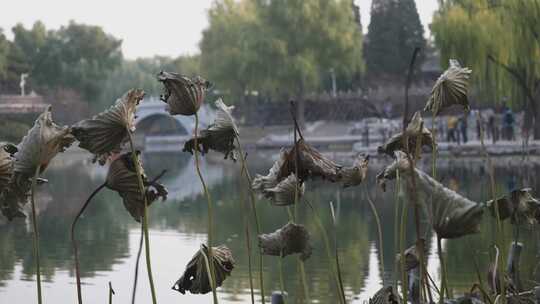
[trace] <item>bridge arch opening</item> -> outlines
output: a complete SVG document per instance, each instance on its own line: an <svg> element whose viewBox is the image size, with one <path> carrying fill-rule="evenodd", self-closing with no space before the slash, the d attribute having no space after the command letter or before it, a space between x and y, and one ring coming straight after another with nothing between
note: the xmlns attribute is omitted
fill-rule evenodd
<svg viewBox="0 0 540 304"><path fill-rule="evenodd" d="M136 132L140 134L144 134L146 136L160 136L187 135L189 134L187 130L178 120L171 116L165 113L156 113L143 118L136 123Z"/></svg>

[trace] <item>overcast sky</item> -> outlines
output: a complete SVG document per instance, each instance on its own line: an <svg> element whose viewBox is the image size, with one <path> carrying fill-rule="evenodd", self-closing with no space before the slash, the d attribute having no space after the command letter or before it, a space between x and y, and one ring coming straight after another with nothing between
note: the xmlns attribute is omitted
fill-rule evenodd
<svg viewBox="0 0 540 304"><path fill-rule="evenodd" d="M129 0L19 0L11 1L5 0L0 11L0 26L11 39L11 28L18 23L22 23L29 28L37 20L43 21L48 28L58 28L73 19L77 22L102 26L109 33L123 40L122 46L124 55L128 58L145 57L160 55L177 56L183 54L192 54L198 52L198 43L201 37L202 30L207 26L207 11L213 0L155 0L151 1ZM422 22L426 28L431 21L432 12L437 8L437 0L416 0ZM365 31L369 23L369 10L371 6L371 0L354 0L361 6L362 20Z"/></svg>

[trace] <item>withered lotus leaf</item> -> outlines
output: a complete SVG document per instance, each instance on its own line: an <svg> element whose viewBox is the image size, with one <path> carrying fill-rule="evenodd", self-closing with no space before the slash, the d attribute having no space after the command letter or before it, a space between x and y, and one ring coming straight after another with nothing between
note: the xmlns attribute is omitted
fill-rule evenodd
<svg viewBox="0 0 540 304"><path fill-rule="evenodd" d="M268 174L265 176L258 174L255 177L252 182L252 189L256 192L261 194L266 198L270 199L272 195L266 190L276 187L279 183L278 179L279 171L285 159L285 153L283 149L280 152L279 158L273 165L270 169Z"/></svg>
<svg viewBox="0 0 540 304"><path fill-rule="evenodd" d="M294 147L287 152L283 163L279 171L278 180L281 180L293 174L297 174L299 179L303 181L310 178L317 178L317 177L334 182L340 181L338 174L341 168L342 167L326 157L306 143L304 139L299 139ZM296 170L296 164L298 161L298 170Z"/></svg>
<svg viewBox="0 0 540 304"><path fill-rule="evenodd" d="M467 112L470 109L467 95L468 91L469 81L472 70L466 67L462 68L458 61L454 59L450 59L449 63L449 67L437 80L433 88L429 99L423 111L432 111L433 115L438 115L443 110L453 105L462 105Z"/></svg>
<svg viewBox="0 0 540 304"><path fill-rule="evenodd" d="M395 179L399 170L400 174L406 170L410 170L409 167L409 163L406 156L404 152L396 151L394 154L394 161L380 172L376 176L376 181L378 185L382 188L383 192L386 191L386 183L387 181Z"/></svg>
<svg viewBox="0 0 540 304"><path fill-rule="evenodd" d="M446 239L451 239L478 232L480 223L484 212L484 205L476 203L445 187L437 181L421 170L414 168L413 170L417 194L424 197L424 210L433 228L437 233L438 237ZM384 173L378 175L378 179L386 180L395 178L398 170L401 178L407 181L407 190L410 192L415 190L409 185L412 185L412 178L410 166L407 158L404 153L399 151L395 153L396 160L382 172Z"/></svg>
<svg viewBox="0 0 540 304"><path fill-rule="evenodd" d="M308 259L312 253L312 248L310 242L310 234L304 226L289 222L284 226L269 234L262 234L258 236L259 246L262 250L263 254L268 255L284 257L293 254L300 254L300 258L304 260Z"/></svg>
<svg viewBox="0 0 540 304"><path fill-rule="evenodd" d="M193 77L184 76L177 73L163 71L158 74L157 78L164 86L165 93L160 96L161 100L167 103L167 111L172 115L193 115L198 111L204 100L206 93L210 86L209 82L199 76Z"/></svg>
<svg viewBox="0 0 540 304"><path fill-rule="evenodd" d="M430 130L425 127L420 112L416 112L407 127L405 132L401 132L393 136L384 144L378 147L378 153L383 153L393 157L395 151L402 151L406 152L407 148L408 148L411 154L416 156L416 151L418 142L416 141L420 140L420 148L426 147L432 149L434 144L434 140ZM406 143L408 147L405 146Z"/></svg>
<svg viewBox="0 0 540 304"><path fill-rule="evenodd" d="M26 216L23 210L23 206L27 203L29 199L29 195L31 188L31 180L27 177L25 177L20 174L14 174L9 182L5 188L0 195L0 208L3 215L10 221L16 218L25 218Z"/></svg>
<svg viewBox="0 0 540 304"><path fill-rule="evenodd" d="M366 179L368 169L369 159L369 155L361 157L357 157L351 167L343 167L339 172L339 178L343 184L344 189L345 188L360 185L362 181Z"/></svg>
<svg viewBox="0 0 540 304"><path fill-rule="evenodd" d="M416 244L415 244L405 250L404 252L405 260L404 259L405 267L405 272L407 272L419 266L420 264L420 255ZM396 260L398 264L401 268L401 254L398 253L396 256ZM422 242L422 246L424 249L424 258L426 257L425 252L425 239L420 239L420 242Z"/></svg>
<svg viewBox="0 0 540 304"><path fill-rule="evenodd" d="M295 175L291 174L286 178L279 182L275 187L266 189L263 191L263 195L274 205L279 206L286 206L295 204L295 198L300 199L303 195L305 191L305 184L297 179Z"/></svg>
<svg viewBox="0 0 540 304"><path fill-rule="evenodd" d="M374 294L374 296L369 299L368 303L371 304L399 304L403 302L396 291L392 286L385 286L387 287L383 287L378 291Z"/></svg>
<svg viewBox="0 0 540 304"><path fill-rule="evenodd" d="M180 293L185 294L187 290L193 294L206 294L212 290L208 274L208 270L206 266L205 257L209 259L208 248L204 243L187 265L183 275L177 281L172 288ZM230 275L234 267L235 262L230 249L224 245L216 247L212 247L212 262L214 267L216 287L222 286L224 280Z"/></svg>
<svg viewBox="0 0 540 304"><path fill-rule="evenodd" d="M135 220L139 222L144 215L144 211L145 203L139 187L136 169L132 157L131 153L125 153L113 160L109 168L106 181L106 186L110 189L116 191L122 197L124 206ZM158 198L166 199L168 193L165 187L157 181L149 181L143 171L142 174L143 182L145 189L145 193L148 205L149 206Z"/></svg>
<svg viewBox="0 0 540 304"><path fill-rule="evenodd" d="M537 224L540 219L540 201L533 197L531 188L524 188L513 191L507 195L499 198L495 201L491 200L486 203L487 206L490 211L492 216L496 217L496 205L499 211L499 216L501 220L509 219L510 217L513 224L522 224L526 223L533 224Z"/></svg>
<svg viewBox="0 0 540 304"><path fill-rule="evenodd" d="M72 126L72 133L79 142L79 146L95 155L94 161L99 159L104 160L107 156L113 152L119 152L122 144L128 139L128 132L133 132L135 129L135 118L136 108L139 103L144 97L144 91L140 89L131 89L115 102L116 103L107 110L97 115L90 119L83 120ZM101 160L100 164L105 164Z"/></svg>
<svg viewBox="0 0 540 304"><path fill-rule="evenodd" d="M217 109L216 117L213 123L206 129L201 131L197 139L197 147L195 147L195 137L187 141L184 146L183 151L193 154L194 150L196 149L204 155L210 150L212 150L223 153L226 159L230 157L234 161L236 161L235 150L235 146L234 142L237 136L239 136L239 132L231 113L233 106L230 107L224 104L221 98L215 102Z"/></svg>
<svg viewBox="0 0 540 304"><path fill-rule="evenodd" d="M14 146L8 144L0 143L0 193L2 193L7 185L8 185L13 175L14 163L14 159L13 154L18 150L12 150Z"/></svg>
<svg viewBox="0 0 540 304"><path fill-rule="evenodd" d="M19 144L17 148L18 151L14 154L15 159L14 168L14 172L27 177L32 177L39 166L41 172L45 171L49 163L59 152L63 152L75 139L70 133L69 127L61 127L54 123L52 119L51 107L47 107L49 108L38 117L33 126Z"/></svg>

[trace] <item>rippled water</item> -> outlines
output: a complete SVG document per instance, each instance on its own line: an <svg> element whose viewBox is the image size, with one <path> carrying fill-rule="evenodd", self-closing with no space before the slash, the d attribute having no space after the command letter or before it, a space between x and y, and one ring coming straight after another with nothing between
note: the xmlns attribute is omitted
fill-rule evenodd
<svg viewBox="0 0 540 304"><path fill-rule="evenodd" d="M368 183L353 189L341 189L336 185L309 182L307 196L319 213L334 242L328 201L335 202L339 224L336 231L343 278L348 299L356 304L365 301L385 283L393 282L395 229L394 222L395 198L393 183L386 194L375 188L374 179L377 168L370 170ZM182 295L170 289L182 273L186 264L207 237L207 206L190 156L179 154L154 154L143 156L150 177L165 169L169 170L163 181L171 191L167 202L156 202L151 208L151 243L152 263L159 303L211 303L211 295ZM38 202L45 303L72 303L77 300L71 246L69 240L69 226L78 209L92 190L104 181L106 169L88 163L85 155L71 153L62 156L48 171L49 184L40 189ZM140 227L123 208L120 198L110 190L104 190L95 199L79 223L78 230L84 299L86 303L105 303L108 299L108 281L113 283L115 303L130 303L135 263L140 237ZM203 170L215 203L215 243L225 244L232 249L236 262L235 270L219 290L220 303L250 302L247 252L244 219L248 217L254 250L256 232L243 181L239 176L239 164L206 159ZM29 221L20 220L9 223L0 221L0 303L36 303L35 272L32 251L31 228ZM477 279L476 263L483 278L492 254L494 221L487 216L480 234L443 243L448 256L449 279L454 292L467 291ZM311 210L304 205L298 205L299 220L312 234L314 254L305 264L310 300L314 303L336 303L335 287L321 237ZM477 201L489 200L489 180L481 160L442 161L437 176L443 183ZM540 189L540 167L535 165L524 166L516 159L496 159L497 192L504 193L508 188L526 186ZM537 232L525 228L520 235L525 247L521 263L523 278L538 280L535 272L539 249ZM288 256L282 262L286 291L290 294L289 303L300 303L303 295L296 257ZM263 199L257 202L263 232L271 232L288 222L287 209L271 206ZM279 260L275 257L264 257L264 275L266 296L279 289ZM384 259L381 270L376 225L366 200L366 191L373 198L382 219ZM143 252L141 259L137 303L151 303ZM433 236L428 232L428 269L436 282L440 280L440 267L434 251ZM253 154L251 161L252 172L265 173L271 164L271 156ZM407 228L408 245L414 238L414 224L410 216ZM257 258L253 251L254 283L258 293ZM513 231L506 226L505 236L508 244ZM390 160L382 160L373 167L379 167Z"/></svg>

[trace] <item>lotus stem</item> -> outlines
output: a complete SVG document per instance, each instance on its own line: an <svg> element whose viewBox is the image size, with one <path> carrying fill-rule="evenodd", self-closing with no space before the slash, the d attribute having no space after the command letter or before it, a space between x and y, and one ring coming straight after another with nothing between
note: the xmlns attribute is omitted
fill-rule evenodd
<svg viewBox="0 0 540 304"><path fill-rule="evenodd" d="M249 225L248 217L246 215L244 209L245 202L245 198L246 197L242 196L241 207L243 218L245 228L246 246L248 258L248 264L249 278L250 290L251 300L252 304L255 304L255 300L253 284L252 268L251 255L251 239ZM244 175L245 166L245 162L243 160L242 162L241 171L241 176ZM242 161L245 157L243 156L242 156Z"/></svg>
<svg viewBox="0 0 540 304"><path fill-rule="evenodd" d="M346 304L346 300L341 283L339 279L340 275L332 257L331 250L330 242L325 228L316 210L312 204L306 199L303 199L306 203L311 209L315 217L316 222L319 229L322 235L326 251L326 253L330 263L332 271L334 275L336 283L336 287L339 294L340 303Z"/></svg>
<svg viewBox="0 0 540 304"><path fill-rule="evenodd" d="M345 294L341 272L341 271L338 248L337 226L337 221L334 210L333 204L334 203L330 202L330 207L333 223L334 240L335 258L336 268L337 272L340 291L343 295Z"/></svg>
<svg viewBox="0 0 540 304"><path fill-rule="evenodd" d="M148 203L146 193L143 182L142 177L142 170L137 153L135 152L132 135L130 130L127 130L130 147L132 155L133 162L134 162L137 175L139 188L143 197L144 201L144 213L143 217L142 222L144 233L145 245L145 249L146 263L150 288L151 289L152 303L157 304L156 294L153 279L151 263L150 242L148 227Z"/></svg>
<svg viewBox="0 0 540 304"><path fill-rule="evenodd" d="M485 145L484 136L484 129L482 124L480 124L480 138L482 149L484 153L488 166L488 173L490 178L490 182L492 198L494 203L495 215L497 224L496 243L498 243L502 249L504 245L504 236L502 222L500 217L498 205L498 201L496 198L496 187L494 173L494 169L492 161ZM503 278L503 271L504 267L500 267L499 273L494 272L494 277L498 276L495 274L498 274L502 297L504 302L506 298L506 286L505 281ZM503 264L504 262L504 256L503 258ZM479 113L476 115L480 115Z"/></svg>
<svg viewBox="0 0 540 304"><path fill-rule="evenodd" d="M82 290L81 286L80 265L79 256L78 245L77 241L75 237L75 231L76 225L79 219L88 206L91 201L95 195L101 191L106 185L106 183L104 183L98 187L92 192L83 205L77 214L71 225L71 240L73 248L75 264L76 281L78 302L80 304L82 304Z"/></svg>
<svg viewBox="0 0 540 304"><path fill-rule="evenodd" d="M252 184L251 176L248 169L247 165L247 161L244 153L242 147L239 137L237 135L236 139L241 160L242 164L244 176L245 176L249 194L250 198L251 207L253 211L255 223L256 223L257 235L261 235L261 225L257 211L255 201L255 195L251 186ZM259 280L260 284L261 300L263 304L265 304L264 279L264 268L263 255L261 250L259 250Z"/></svg>
<svg viewBox="0 0 540 304"><path fill-rule="evenodd" d="M115 293L112 287L112 285L110 281L109 280L109 285L108 283L109 289L109 304L112 304L112 300L113 296Z"/></svg>
<svg viewBox="0 0 540 304"><path fill-rule="evenodd" d="M137 255L135 269L134 279L132 291L132 295L131 304L135 304L136 292L138 280L139 264L142 251L142 248L144 240L144 227L141 223L141 229L139 245Z"/></svg>
<svg viewBox="0 0 540 304"><path fill-rule="evenodd" d="M400 224L399 218L400 212L399 203L400 201L399 196L401 180L400 177L399 170L396 170L396 176L394 200L395 201L394 212L394 245L395 251L400 252ZM398 282L399 278L398 279L398 274L401 266L396 258L394 265L394 285L397 291Z"/></svg>
<svg viewBox="0 0 540 304"><path fill-rule="evenodd" d="M283 272L283 255L281 252L280 255L278 258L279 260L278 264L279 270L280 288L280 292L282 296L284 303L282 304L285 304L285 297L284 292L285 288Z"/></svg>
<svg viewBox="0 0 540 304"><path fill-rule="evenodd" d="M208 260L213 261L212 247L213 245L213 206L211 196L208 190L207 186L200 169L200 163L198 145L198 135L199 119L197 111L195 117L194 143L195 147L194 151L196 170L200 180L207 200L208 214ZM217 304L218 302L217 294L216 289L215 276L214 263L210 261L209 265L210 269L210 273L209 278L211 282L212 291L214 303Z"/></svg>
<svg viewBox="0 0 540 304"><path fill-rule="evenodd" d="M211 278L212 278L211 267L210 265L214 264L209 262L209 259L203 248L201 248L200 251L203 256L205 263L205 268L207 272L208 277ZM215 285L215 281L212 279L211 279L209 283L210 283L211 289L214 290L216 289Z"/></svg>
<svg viewBox="0 0 540 304"><path fill-rule="evenodd" d="M35 196L36 184L37 178L39 174L41 166L37 166L35 173L32 180L31 189L31 204L32 214L33 236L33 241L34 257L36 261L35 263L36 267L36 276L37 292L38 304L42 304L42 289L41 285L40 262L39 239L39 235L37 219L35 203Z"/></svg>
<svg viewBox="0 0 540 304"><path fill-rule="evenodd" d="M367 184L364 189L367 199L374 217L377 225L378 236L379 246L379 253L381 271L384 274L384 258L383 241L383 237L382 228L379 215L376 208L374 203L371 198L367 189ZM384 284L384 275L383 276L383 286Z"/></svg>
<svg viewBox="0 0 540 304"><path fill-rule="evenodd" d="M440 294L439 303L443 304L444 302L445 290L447 288L446 275L446 267L442 249L442 242L441 237L440 238L437 234L437 253L438 253L441 270Z"/></svg>
<svg viewBox="0 0 540 304"><path fill-rule="evenodd" d="M400 256L404 257L405 246L406 238L406 227L408 212L406 201L402 203L401 217L400 240ZM406 301L408 298L408 281L407 274L405 270L405 259L403 258L401 259L401 270L402 280L401 284L402 288L403 298Z"/></svg>
<svg viewBox="0 0 540 304"><path fill-rule="evenodd" d="M294 212L292 216L289 208L288 207L289 216L293 218L293 219L298 218L299 183L298 165L299 159L299 152L297 148L297 136L300 136L301 139L303 139L298 122L296 118L296 111L295 102L291 100L290 105L290 109L294 127L293 138L294 142L293 143L295 150L295 171L296 181L294 201ZM300 265L300 270L301 274L302 284L306 298L309 303L309 292L305 270L304 261L298 257L297 260Z"/></svg>

